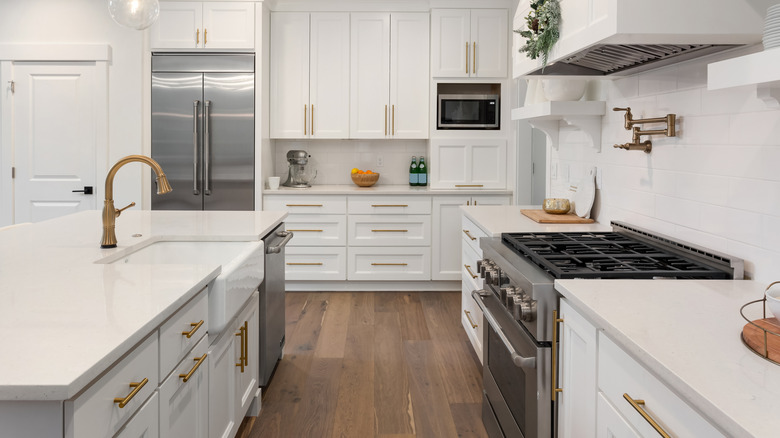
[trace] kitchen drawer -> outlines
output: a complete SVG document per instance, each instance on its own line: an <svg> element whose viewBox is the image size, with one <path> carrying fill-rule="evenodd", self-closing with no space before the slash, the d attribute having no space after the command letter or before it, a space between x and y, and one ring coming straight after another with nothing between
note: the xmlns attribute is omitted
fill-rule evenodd
<svg viewBox="0 0 780 438"><path fill-rule="evenodd" d="M204 289L194 298L162 325L160 329L160 382L162 382L176 364L184 358L188 353L208 331L208 292Z"/></svg>
<svg viewBox="0 0 780 438"><path fill-rule="evenodd" d="M173 372L164 380L159 389L160 404L159 425L162 437L186 437L191 438L204 437L208 435L208 371L209 367L207 351L209 346L208 337L204 337L185 356L176 366Z"/></svg>
<svg viewBox="0 0 780 438"><path fill-rule="evenodd" d="M379 197L369 196L348 196L348 210L349 214L431 214L431 198L428 196L407 195L409 196L383 196Z"/></svg>
<svg viewBox="0 0 780 438"><path fill-rule="evenodd" d="M347 265L346 260L347 252L346 247L296 247L286 246L285 272L286 280L346 280Z"/></svg>
<svg viewBox="0 0 780 438"><path fill-rule="evenodd" d="M430 247L349 247L348 252L348 280L355 280L393 281L416 280L430 280Z"/></svg>
<svg viewBox="0 0 780 438"><path fill-rule="evenodd" d="M70 418L71 422L65 424L65 436L69 438L114 435L154 391L157 385L159 364L158 353L158 335L156 331L121 360L109 369L109 371L77 397L64 403L65 418ZM119 403L114 402L115 398L127 398L132 392L138 390L135 394L121 409ZM129 386L140 382L146 382L139 388Z"/></svg>
<svg viewBox="0 0 780 438"><path fill-rule="evenodd" d="M461 322L478 357L482 362L482 346L484 326L483 317L483 313L471 295L472 291L476 289L475 285L468 274L464 274L462 278L462 297Z"/></svg>
<svg viewBox="0 0 780 438"><path fill-rule="evenodd" d="M703 417L675 394L665 385L605 335L599 332L598 363L598 386L607 399L641 436L659 436L656 431L624 397L624 393L636 400L644 400L643 409L672 436L687 437L721 437L725 436Z"/></svg>
<svg viewBox="0 0 780 438"><path fill-rule="evenodd" d="M291 213L320 214L345 214L347 205L346 196L334 195L322 195L318 196L310 195L265 195L263 210L287 211Z"/></svg>
<svg viewBox="0 0 780 438"><path fill-rule="evenodd" d="M479 238L483 237L487 237L487 234L478 227L469 219L464 215L462 218L462 231L461 235L463 239L477 254L481 259L482 255L482 251L479 245Z"/></svg>
<svg viewBox="0 0 780 438"><path fill-rule="evenodd" d="M285 220L287 231L291 231L295 234L288 246L345 246L347 241L346 234L347 227L346 220L346 215L328 214L295 214L289 214Z"/></svg>
<svg viewBox="0 0 780 438"><path fill-rule="evenodd" d="M373 215L349 215L348 220L349 235L348 240L350 246L430 246L431 240L431 215L383 215L375 214Z"/></svg>
<svg viewBox="0 0 780 438"><path fill-rule="evenodd" d="M114 438L160 438L159 425L159 396L155 392L145 404L139 409L137 413ZM167 437L163 434L163 438Z"/></svg>
<svg viewBox="0 0 780 438"><path fill-rule="evenodd" d="M481 289L483 286L483 280L479 275L476 264L478 260L481 260L481 257L477 255L477 254L470 245L464 243L462 246L462 252L461 256L462 264L462 269L464 278L468 278L475 287L475 289Z"/></svg>

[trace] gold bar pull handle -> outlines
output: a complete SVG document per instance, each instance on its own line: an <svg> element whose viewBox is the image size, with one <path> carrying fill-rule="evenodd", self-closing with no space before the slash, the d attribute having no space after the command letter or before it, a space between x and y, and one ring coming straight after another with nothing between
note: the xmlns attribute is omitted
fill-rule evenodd
<svg viewBox="0 0 780 438"><path fill-rule="evenodd" d="M287 231L296 232L324 232L324 230L320 229L287 229Z"/></svg>
<svg viewBox="0 0 780 438"><path fill-rule="evenodd" d="M373 229L370 231L375 232L380 232L399 233L404 233L409 231L405 229Z"/></svg>
<svg viewBox="0 0 780 438"><path fill-rule="evenodd" d="M200 29L196 29L196 46L200 44L199 41L199 39Z"/></svg>
<svg viewBox="0 0 780 438"><path fill-rule="evenodd" d="M323 207L323 204L286 204L287 207Z"/></svg>
<svg viewBox="0 0 780 438"><path fill-rule="evenodd" d="M469 230L464 230L466 229L462 230L464 234L472 240L473 241L478 239L474 237L470 234Z"/></svg>
<svg viewBox="0 0 780 438"><path fill-rule="evenodd" d="M395 134L395 126L394 122L395 118L395 107L396 106L392 105L391 106L392 112L391 110L392 116L391 131L391 135L394 136Z"/></svg>
<svg viewBox="0 0 780 438"><path fill-rule="evenodd" d="M200 366L206 358L208 354L204 354L202 357L192 359L197 362L196 363L187 374L179 374L179 378L182 378L184 383L185 383L191 378L194 373Z"/></svg>
<svg viewBox="0 0 780 438"><path fill-rule="evenodd" d="M558 311L553 309L553 324L552 347L552 386L551 384L552 390L552 401L555 402L556 400L556 394L562 392L563 389L557 387L557 367L558 327L558 323L562 323L564 321L562 318L558 318Z"/></svg>
<svg viewBox="0 0 780 438"><path fill-rule="evenodd" d="M645 401L640 399L634 399L630 397L627 393L623 393L623 397L659 434L661 436L665 438L671 438L669 434L641 407L645 405Z"/></svg>
<svg viewBox="0 0 780 438"><path fill-rule="evenodd" d="M406 263L371 263L371 266L408 266L408 264Z"/></svg>
<svg viewBox="0 0 780 438"><path fill-rule="evenodd" d="M476 75L476 59L477 55L476 48L476 42L473 42L472 59L472 64L473 62L472 69L472 74L475 75Z"/></svg>
<svg viewBox="0 0 780 438"><path fill-rule="evenodd" d="M466 50L466 75L470 74L469 73L469 45L468 40L465 44Z"/></svg>
<svg viewBox="0 0 780 438"><path fill-rule="evenodd" d="M193 327L190 331L185 331L181 332L182 335L187 337L188 339L192 337L197 330L203 325L204 321L205 320L201 320L197 323L191 323L190 326Z"/></svg>
<svg viewBox="0 0 780 438"><path fill-rule="evenodd" d="M240 331L234 335L240 337L240 354L239 361L234 365L241 368L241 373L244 373L245 369L245 363L244 359L245 355L244 345L245 329L243 325L239 330Z"/></svg>
<svg viewBox="0 0 780 438"><path fill-rule="evenodd" d="M289 266L321 266L324 264L320 262L310 263L297 263L289 262L285 264Z"/></svg>
<svg viewBox="0 0 780 438"><path fill-rule="evenodd" d="M478 275L475 275L470 268L470 265L465 265L464 263L464 266L470 276L474 279L478 278Z"/></svg>
<svg viewBox="0 0 780 438"><path fill-rule="evenodd" d="M388 119L388 107L386 104L384 107L384 135L386 136L388 135L387 131Z"/></svg>
<svg viewBox="0 0 780 438"><path fill-rule="evenodd" d="M249 343L248 336L248 321L245 320L243 327L244 331L244 339L243 337L244 345L244 365L248 367L248 361L249 351L248 347Z"/></svg>
<svg viewBox="0 0 780 438"><path fill-rule="evenodd" d="M372 204L371 207L408 207L408 204Z"/></svg>
<svg viewBox="0 0 780 438"><path fill-rule="evenodd" d="M303 125L304 129L304 136L308 135L307 134L307 123L308 119L307 115L308 109L308 105L305 104L304 107L304 121Z"/></svg>
<svg viewBox="0 0 780 438"><path fill-rule="evenodd" d="M148 378L144 378L141 382L133 382L129 384L129 387L134 389L124 398L115 398L113 403L118 403L120 408L124 408L137 394L148 382Z"/></svg>
<svg viewBox="0 0 780 438"><path fill-rule="evenodd" d="M470 325L471 325L472 329L474 329L478 328L478 324L475 323L472 319L470 315L471 312L466 310L464 310L464 312L468 320Z"/></svg>
<svg viewBox="0 0 780 438"><path fill-rule="evenodd" d="M458 188L480 188L485 186L482 184L456 184L455 187Z"/></svg>
<svg viewBox="0 0 780 438"><path fill-rule="evenodd" d="M310 131L312 136L314 136L315 131L314 130L314 106L312 103L311 108L311 129Z"/></svg>
<svg viewBox="0 0 780 438"><path fill-rule="evenodd" d="M204 48L207 43L207 29L204 28Z"/></svg>

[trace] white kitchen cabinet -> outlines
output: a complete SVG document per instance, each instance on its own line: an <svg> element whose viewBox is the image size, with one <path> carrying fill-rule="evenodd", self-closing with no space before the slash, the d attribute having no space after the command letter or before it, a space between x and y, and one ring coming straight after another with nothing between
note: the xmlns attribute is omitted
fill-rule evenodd
<svg viewBox="0 0 780 438"><path fill-rule="evenodd" d="M456 138L454 139L437 139L431 141L431 159L429 164L430 174L430 186L434 189L469 188L506 189L506 139L478 139Z"/></svg>
<svg viewBox="0 0 780 438"><path fill-rule="evenodd" d="M249 305L238 315L236 333L239 334L243 327L243 336L237 336L234 342L234 356L236 360L235 377L235 385L236 407L234 421L236 425L240 425L258 394L259 382L259 345L260 341L258 332L259 326L259 295L256 294L250 301ZM243 366L237 365L243 361ZM258 413L251 413L255 417Z"/></svg>
<svg viewBox="0 0 780 438"><path fill-rule="evenodd" d="M161 437L183 437L208 438L209 401L208 370L208 337L203 336L197 344L173 370L160 386L159 391L160 404L159 415L159 429Z"/></svg>
<svg viewBox="0 0 780 438"><path fill-rule="evenodd" d="M431 72L433 77L474 78L484 78L491 77L502 78L507 76L508 52L508 28L507 11L503 9L433 9L431 13Z"/></svg>
<svg viewBox="0 0 780 438"><path fill-rule="evenodd" d="M429 102L429 15L425 13L352 13L351 18L351 47L350 138L382 138L421 139L428 138Z"/></svg>
<svg viewBox="0 0 780 438"><path fill-rule="evenodd" d="M377 214L373 215L349 215L348 222L349 233L348 242L349 246L430 246L431 240L431 218L430 214L418 215L400 215Z"/></svg>
<svg viewBox="0 0 780 438"><path fill-rule="evenodd" d="M150 27L151 50L166 49L254 49L254 3L250 2L161 2L159 19Z"/></svg>
<svg viewBox="0 0 780 438"><path fill-rule="evenodd" d="M270 138L349 138L350 36L350 18L348 13L314 13L276 12L271 14L270 94Z"/></svg>
<svg viewBox="0 0 780 438"><path fill-rule="evenodd" d="M599 393L597 397L598 399L596 408L598 413L596 421L596 438L642 438L606 399L603 393Z"/></svg>
<svg viewBox="0 0 780 438"><path fill-rule="evenodd" d="M560 329L559 370L558 387L563 390L556 395L558 406L558 437L563 438L595 437L597 385L596 381L597 347L597 329L570 307L566 300L562 298L560 306Z"/></svg>
<svg viewBox="0 0 780 438"><path fill-rule="evenodd" d="M166 435L160 432L158 425L159 397L157 393L153 393L149 400L140 407L137 413L114 438L154 438L174 436L184 436L182 435ZM186 435L189 436L196 436L194 435Z"/></svg>
<svg viewBox="0 0 780 438"><path fill-rule="evenodd" d="M348 247L348 279L362 281L426 281L431 279L431 262L430 247Z"/></svg>
<svg viewBox="0 0 780 438"><path fill-rule="evenodd" d="M342 281L347 279L347 251L346 242L340 246L286 246L285 274L286 280L314 280L321 281L326 280Z"/></svg>
<svg viewBox="0 0 780 438"><path fill-rule="evenodd" d="M472 346L480 361L483 362L483 348L482 344L484 327L483 313L471 295L472 291L481 289L481 278L476 275L476 261L482 258L480 254L479 256L467 245L463 245L462 252L463 269L462 270L462 289L461 322Z"/></svg>

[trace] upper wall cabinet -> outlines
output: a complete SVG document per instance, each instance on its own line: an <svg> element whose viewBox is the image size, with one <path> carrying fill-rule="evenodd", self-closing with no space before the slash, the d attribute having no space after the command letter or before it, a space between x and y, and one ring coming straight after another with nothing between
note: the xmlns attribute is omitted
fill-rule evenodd
<svg viewBox="0 0 780 438"><path fill-rule="evenodd" d="M350 56L349 52L350 34L350 18L348 13L313 13L280 12L271 14L270 90L270 121L272 138L349 138L349 118Z"/></svg>
<svg viewBox="0 0 780 438"><path fill-rule="evenodd" d="M507 26L508 28L507 11L503 9L433 9L431 15L432 22L431 43L431 64L433 77L451 77L455 78L474 77L491 77L502 78L507 76L508 41Z"/></svg>
<svg viewBox="0 0 780 438"><path fill-rule="evenodd" d="M425 13L352 13L351 18L351 85L350 138L380 138L423 139L428 137L429 103L429 15Z"/></svg>
<svg viewBox="0 0 780 438"><path fill-rule="evenodd" d="M236 49L254 49L254 3L250 2L160 2L160 17L151 28L151 50L164 49L205 49L209 50Z"/></svg>

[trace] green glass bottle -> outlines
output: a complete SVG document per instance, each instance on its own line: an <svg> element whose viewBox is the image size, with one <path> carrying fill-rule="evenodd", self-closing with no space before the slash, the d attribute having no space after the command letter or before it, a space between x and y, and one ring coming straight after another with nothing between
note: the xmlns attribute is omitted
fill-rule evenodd
<svg viewBox="0 0 780 438"><path fill-rule="evenodd" d="M416 159L416 156L412 156L409 172L409 186L419 186L419 178L418 167Z"/></svg>
<svg viewBox="0 0 780 438"><path fill-rule="evenodd" d="M418 186L427 186L428 182L428 176L427 167L425 163L424 156L419 156L418 173L419 171L418 178Z"/></svg>

